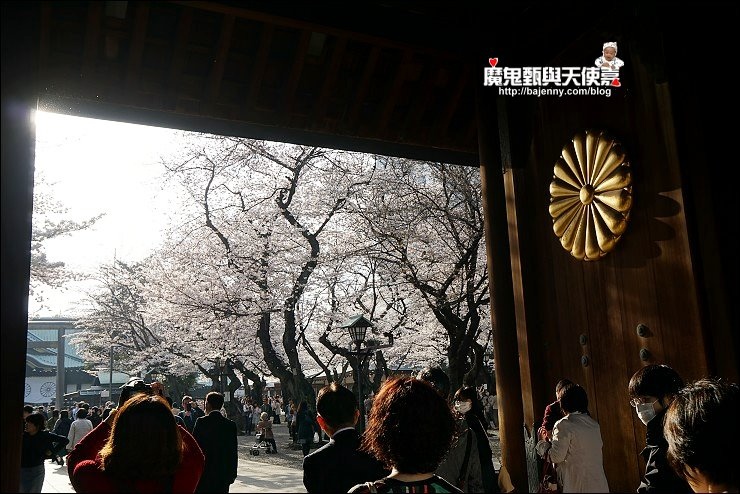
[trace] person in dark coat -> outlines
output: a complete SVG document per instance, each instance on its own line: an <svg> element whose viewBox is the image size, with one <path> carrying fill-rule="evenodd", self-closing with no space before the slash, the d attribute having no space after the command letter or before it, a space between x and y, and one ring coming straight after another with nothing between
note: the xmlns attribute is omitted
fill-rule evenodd
<svg viewBox="0 0 740 494"><path fill-rule="evenodd" d="M477 438L467 424L464 418L457 418L455 438L449 451L438 467L435 473L448 481L465 492L484 492L480 460L478 451ZM418 373L417 378L428 382L447 402L450 392L450 380L446 373L439 367L434 366L425 368Z"/></svg>
<svg viewBox="0 0 740 494"><path fill-rule="evenodd" d="M66 438L68 435L73 421L69 416L69 411L65 409L60 411L60 417L55 423L52 433ZM67 453L66 446L66 442L51 453L53 453L53 457L58 464L64 465L64 457Z"/></svg>
<svg viewBox="0 0 740 494"><path fill-rule="evenodd" d="M71 428L72 420L69 416L69 411L66 409L60 411L60 418L56 422L52 431L55 434L67 437Z"/></svg>
<svg viewBox="0 0 740 494"><path fill-rule="evenodd" d="M303 461L303 483L309 493L318 492L346 492L356 484L376 480L384 477L390 473L379 461L367 453L359 451L360 439L355 427L359 419L358 401L350 390L336 383L332 383L319 391L317 400L318 422L320 426L331 438L327 444L305 457Z"/></svg>
<svg viewBox="0 0 740 494"><path fill-rule="evenodd" d="M465 420L469 428L475 435L477 444L483 484L483 491L486 493L496 493L500 492L498 485L498 475L494 467L492 459L492 452L489 440L486 431L488 428L488 424L483 415L483 408L478 398L476 389L472 387L463 387L458 389L454 396L454 401L455 409Z"/></svg>
<svg viewBox="0 0 740 494"><path fill-rule="evenodd" d="M296 422L298 442L301 444L302 450L304 457L308 455L313 441L315 429L314 424L315 420L312 415L305 400L300 402L296 415Z"/></svg>
<svg viewBox="0 0 740 494"><path fill-rule="evenodd" d="M91 408L91 411L88 417L88 418L91 422L93 426L93 428L98 426L101 423L102 419L101 415L99 413L99 408L95 406Z"/></svg>
<svg viewBox="0 0 740 494"><path fill-rule="evenodd" d="M200 446L205 458L205 467L199 483L196 492L218 492L225 493L229 492L229 486L236 480L238 459L237 452L237 427L235 422L223 416L220 411L224 403L224 396L218 392L210 392L206 397L206 415L197 419L193 431L193 435Z"/></svg>
<svg viewBox="0 0 740 494"><path fill-rule="evenodd" d="M202 411L194 405L192 397L188 396L184 396L182 400L182 409L178 414L185 424L188 431L192 434L197 419L203 416Z"/></svg>
<svg viewBox="0 0 740 494"><path fill-rule="evenodd" d="M25 417L25 431L23 435L21 458L21 474L19 492L24 493L32 493L41 492L45 475L45 469L44 462L47 457L53 456L54 452L64 446L69 442L66 436L57 435L46 430L46 419L41 413L35 412Z"/></svg>
<svg viewBox="0 0 740 494"><path fill-rule="evenodd" d="M692 492L688 483L677 475L670 467L667 458L668 444L664 436L664 418L668 407L676 395L683 386L683 381L676 371L667 365L654 365L644 366L634 374L630 380L629 385L630 404L635 408L639 418L646 426L646 447L642 450L641 455L646 462L645 473L637 490L638 493L683 493Z"/></svg>

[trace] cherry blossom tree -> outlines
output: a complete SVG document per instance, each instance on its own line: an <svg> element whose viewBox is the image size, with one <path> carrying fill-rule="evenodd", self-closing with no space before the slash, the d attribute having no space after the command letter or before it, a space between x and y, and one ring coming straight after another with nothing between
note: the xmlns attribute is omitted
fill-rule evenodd
<svg viewBox="0 0 740 494"><path fill-rule="evenodd" d="M101 342L79 335L89 354L107 354L110 343L118 344L128 365L142 370L160 369L177 376L197 370L216 383L219 377L218 363L224 363L232 393L244 382L260 388L264 375L279 378L285 397L314 402L312 380L320 375L341 382L349 368L365 390L376 389L387 374L432 363L448 366L454 386L473 382L481 369L490 333L480 185L477 169L230 137L199 136L178 157L167 159L168 185L182 191L162 246L145 261L129 266L124 263L100 270L103 290L94 297L92 310L82 324L96 330ZM368 339L383 342L392 336L394 345L363 361L350 351L350 338L338 323L361 312L374 324Z"/></svg>
<svg viewBox="0 0 740 494"><path fill-rule="evenodd" d="M490 328L488 313L488 282L485 257L484 232L478 169L437 163L424 163L407 160L391 159L379 162L377 177L382 187L368 188L353 210L363 218L367 236L374 241L367 254L384 261L384 265L399 271L405 280L420 296L437 322L415 318L410 320L441 330L428 337L431 344L442 346L447 357L452 385L473 384L483 365L485 346Z"/></svg>
<svg viewBox="0 0 740 494"><path fill-rule="evenodd" d="M39 171L35 178L32 231L29 294L41 302L43 301L42 289L45 287L57 289L64 289L66 281L77 279L79 275L70 271L63 261L53 261L47 257L46 244L50 240L70 235L93 226L103 215L98 215L82 220L74 220L69 218L69 211L54 196L53 187Z"/></svg>
<svg viewBox="0 0 740 494"><path fill-rule="evenodd" d="M315 270L331 255L331 246L336 246L343 232L331 228L332 221L343 214L348 199L369 182L373 171L373 161L365 155L316 148L225 137L205 139L200 145L189 150L185 158L169 166L170 175L188 192L196 213L188 218L185 238L178 240L178 245L195 243L208 246L209 260L199 264L195 271L206 269L211 273L202 279L218 280L219 290L209 293L205 302L203 292L190 298L201 298L195 305L206 307L219 318L237 318L253 321L256 315L256 335L262 350L262 360L271 374L279 379L287 396L313 402L314 390L304 373L301 352L300 309Z"/></svg>

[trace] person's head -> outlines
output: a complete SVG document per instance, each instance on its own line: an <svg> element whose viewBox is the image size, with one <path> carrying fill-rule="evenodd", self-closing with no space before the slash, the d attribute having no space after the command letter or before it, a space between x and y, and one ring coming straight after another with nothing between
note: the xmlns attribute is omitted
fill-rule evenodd
<svg viewBox="0 0 740 494"><path fill-rule="evenodd" d="M556 383L555 390L556 399L559 400L562 396L563 393L566 388L572 386L574 383L568 379L561 379Z"/></svg>
<svg viewBox="0 0 740 494"><path fill-rule="evenodd" d="M182 401L181 401L183 409L188 410L192 409L192 397L188 395L184 395L186 396L183 396Z"/></svg>
<svg viewBox="0 0 740 494"><path fill-rule="evenodd" d="M299 405L297 411L297 413L300 413L305 411L308 409L308 405L306 401L304 400L302 400Z"/></svg>
<svg viewBox="0 0 740 494"><path fill-rule="evenodd" d="M34 413L34 411L33 407L29 405L25 405L23 408L23 419L25 420L30 414Z"/></svg>
<svg viewBox="0 0 740 494"><path fill-rule="evenodd" d="M152 389L150 385L145 383L142 378L134 377L121 387L121 392L118 403L118 408L121 408L126 401L137 394L152 395Z"/></svg>
<svg viewBox="0 0 740 494"><path fill-rule="evenodd" d="M266 412L261 412L260 416L260 420L265 421L267 421L269 417L268 413Z"/></svg>
<svg viewBox="0 0 740 494"><path fill-rule="evenodd" d="M587 394L584 388L577 384L573 384L565 388L559 401L562 412L566 415L575 412L588 413L588 399Z"/></svg>
<svg viewBox="0 0 740 494"><path fill-rule="evenodd" d="M88 410L85 408L79 408L78 412L77 410L76 418L79 419L86 419L88 415Z"/></svg>
<svg viewBox="0 0 740 494"><path fill-rule="evenodd" d="M454 406L456 411L464 415L468 413L471 413L482 416L482 407L475 388L464 386L456 391L454 397Z"/></svg>
<svg viewBox="0 0 740 494"><path fill-rule="evenodd" d="M359 418L358 402L353 392L338 383L334 382L320 389L317 398L317 420L321 428L331 435L337 430L346 427L354 427Z"/></svg>
<svg viewBox="0 0 740 494"><path fill-rule="evenodd" d="M440 367L427 367L418 372L417 378L425 381L435 388L440 395L446 400L448 399L450 392L450 381L448 376Z"/></svg>
<svg viewBox="0 0 740 494"><path fill-rule="evenodd" d="M30 435L34 435L38 432L44 430L46 427L46 420L42 413L34 412L25 417L25 429Z"/></svg>
<svg viewBox="0 0 740 494"><path fill-rule="evenodd" d="M138 393L131 397L114 416L111 430L108 440L100 452L103 470L113 477L129 480L168 477L174 474L182 460L183 450L183 443L173 415L165 400L160 396Z"/></svg>
<svg viewBox="0 0 740 494"><path fill-rule="evenodd" d="M163 384L157 381L153 381L150 385L152 390L152 393L157 395L160 396L164 397L164 388Z"/></svg>
<svg viewBox="0 0 740 494"><path fill-rule="evenodd" d="M219 392L211 391L206 396L205 403L206 411L208 412L216 410L220 410L224 404L224 395Z"/></svg>
<svg viewBox="0 0 740 494"><path fill-rule="evenodd" d="M84 402L80 402L80 407L85 409L89 411L90 409L90 404L86 402L82 401Z"/></svg>
<svg viewBox="0 0 740 494"><path fill-rule="evenodd" d="M603 55L605 59L609 61L613 60L616 56L617 50L617 42L608 42L603 44Z"/></svg>
<svg viewBox="0 0 740 494"><path fill-rule="evenodd" d="M68 419L69 417L69 412L67 409L63 409L60 413L60 419Z"/></svg>
<svg viewBox="0 0 740 494"><path fill-rule="evenodd" d="M668 444L668 458L675 471L686 480L695 492L737 492L739 485L737 462L733 452L740 429L737 422L740 415L740 389L737 384L727 382L720 379L705 378L689 384L678 392L669 406L665 416L664 427L665 438Z"/></svg>
<svg viewBox="0 0 740 494"><path fill-rule="evenodd" d="M653 364L643 367L633 374L629 382L628 388L630 399L630 403L636 410L641 421L646 424L657 414L667 408L674 396L683 386L683 381L676 371L669 366Z"/></svg>
<svg viewBox="0 0 740 494"><path fill-rule="evenodd" d="M52 415L54 418L58 418L59 416L59 410L54 409L53 411L52 409Z"/></svg>
<svg viewBox="0 0 740 494"><path fill-rule="evenodd" d="M455 420L445 399L427 382L409 377L398 377L388 379L377 394L369 417L368 427L362 440L362 449L379 459L388 467L392 467L403 473L429 473L434 472L450 448L455 428Z"/></svg>

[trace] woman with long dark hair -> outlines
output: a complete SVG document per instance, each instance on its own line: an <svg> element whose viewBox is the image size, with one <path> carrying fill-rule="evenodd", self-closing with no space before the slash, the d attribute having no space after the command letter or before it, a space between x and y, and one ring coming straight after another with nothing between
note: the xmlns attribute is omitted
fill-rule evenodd
<svg viewBox="0 0 740 494"><path fill-rule="evenodd" d="M205 459L195 439L183 429L178 427L167 403L162 397L143 394L137 394L127 400L114 417L109 437L103 448L95 458L87 458L77 463L71 476L73 486L77 492L195 492L204 467Z"/></svg>
<svg viewBox="0 0 740 494"><path fill-rule="evenodd" d="M454 399L455 410L463 416L469 428L474 432L480 461L484 492L487 493L494 493L499 492L498 483L498 477L493 464L492 455L492 451L486 431L488 428L488 423L485 418L483 407L478 397L476 388L470 387L462 387L455 392Z"/></svg>
<svg viewBox="0 0 740 494"><path fill-rule="evenodd" d="M19 492L24 493L41 493L45 475L45 467L44 462L47 457L54 456L55 451L69 442L65 436L57 435L46 430L46 419L41 413L35 412L25 417L25 430L23 435L21 459L21 476Z"/></svg>

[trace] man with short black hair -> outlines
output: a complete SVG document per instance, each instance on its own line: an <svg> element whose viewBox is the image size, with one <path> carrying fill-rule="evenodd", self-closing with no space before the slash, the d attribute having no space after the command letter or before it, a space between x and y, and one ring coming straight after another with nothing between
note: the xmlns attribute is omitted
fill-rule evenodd
<svg viewBox="0 0 740 494"><path fill-rule="evenodd" d="M327 444L305 457L303 461L303 482L308 492L346 492L356 484L381 479L390 473L379 461L365 452L359 451L360 439L355 427L359 419L358 403L353 393L348 389L335 382L319 390L317 401L318 423L331 439Z"/></svg>
<svg viewBox="0 0 740 494"><path fill-rule="evenodd" d="M200 446L205 458L205 465L196 492L213 492L228 493L230 485L236 480L238 459L237 452L237 428L235 422L223 416L220 411L224 403L224 395L216 391L206 394L206 416L197 418L192 434Z"/></svg>
<svg viewBox="0 0 740 494"><path fill-rule="evenodd" d="M740 485L740 478L737 467L737 460L734 456L735 441L740 431L737 418L740 414L740 387L736 384L720 378L704 378L687 385L679 391L666 412L664 427L665 437L668 444L668 458L673 469L688 482L694 492L737 492Z"/></svg>
<svg viewBox="0 0 740 494"><path fill-rule="evenodd" d="M630 403L635 409L639 419L646 427L646 447L642 450L641 455L646 461L645 473L637 490L640 493L655 493L659 492L674 493L691 492L691 488L686 481L678 477L668 464L667 456L668 444L664 436L663 425L666 410L676 395L683 386L683 381L677 372L669 366L653 364L640 368L631 378L628 387L630 398Z"/></svg>

